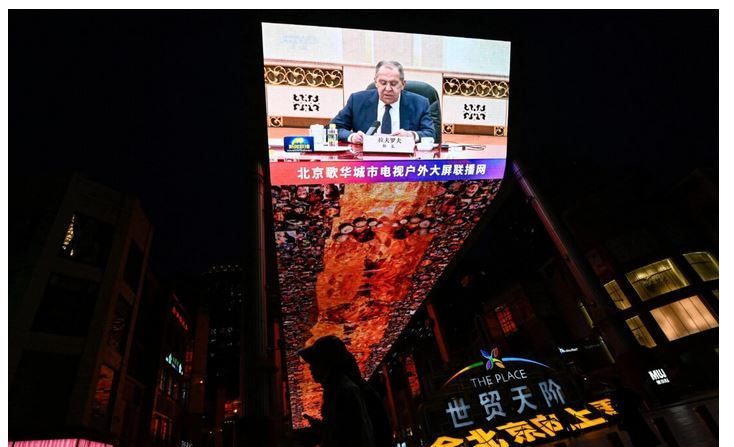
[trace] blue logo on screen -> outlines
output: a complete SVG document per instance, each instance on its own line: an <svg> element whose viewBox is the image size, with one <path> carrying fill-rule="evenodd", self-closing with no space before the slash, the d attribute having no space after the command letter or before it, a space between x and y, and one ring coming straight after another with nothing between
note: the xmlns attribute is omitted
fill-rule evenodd
<svg viewBox="0 0 734 447"><path fill-rule="evenodd" d="M313 152L315 148L314 136L285 136L284 139L284 147L286 152Z"/></svg>

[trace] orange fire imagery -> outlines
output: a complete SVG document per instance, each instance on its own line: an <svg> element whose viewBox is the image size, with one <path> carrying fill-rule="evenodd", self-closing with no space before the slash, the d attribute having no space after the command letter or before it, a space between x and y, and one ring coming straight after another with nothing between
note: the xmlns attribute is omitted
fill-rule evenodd
<svg viewBox="0 0 734 447"><path fill-rule="evenodd" d="M303 413L320 417L321 390L311 377L306 365L296 353L324 335L338 335L355 356L364 376L369 377L376 369L496 194L501 180L468 182L421 182L273 187L272 192L285 337L287 344L287 364L292 415L294 428L304 427Z"/></svg>

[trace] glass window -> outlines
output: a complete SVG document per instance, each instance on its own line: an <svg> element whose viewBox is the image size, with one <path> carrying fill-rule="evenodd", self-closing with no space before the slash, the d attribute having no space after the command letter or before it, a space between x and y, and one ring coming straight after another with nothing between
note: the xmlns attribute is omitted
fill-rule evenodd
<svg viewBox="0 0 734 447"><path fill-rule="evenodd" d="M151 422L151 433L156 439L158 436L158 434L160 422L160 417L158 416L154 416Z"/></svg>
<svg viewBox="0 0 734 447"><path fill-rule="evenodd" d="M166 391L167 385L169 378L169 374L167 369L168 368L164 366L161 370L161 374L160 374L158 387L161 392L165 393Z"/></svg>
<svg viewBox="0 0 734 447"><path fill-rule="evenodd" d="M404 364L405 368L405 374L407 378L409 386L412 396L416 397L421 394L421 387L419 377L417 371L416 365L414 359L412 355L406 355Z"/></svg>
<svg viewBox="0 0 734 447"><path fill-rule="evenodd" d="M682 255L697 273L703 281L715 280L719 278L719 267L718 262L709 252L695 252Z"/></svg>
<svg viewBox="0 0 734 447"><path fill-rule="evenodd" d="M579 305L579 309L589 327L592 328L594 327L594 323L588 311L582 301L577 304Z"/></svg>
<svg viewBox="0 0 734 447"><path fill-rule="evenodd" d="M711 313L698 296L693 296L652 310L651 313L654 318L669 340L671 341L706 330L718 327L718 321Z"/></svg>
<svg viewBox="0 0 734 447"><path fill-rule="evenodd" d="M141 274L143 263L143 253L135 242L131 242L124 272L124 279L132 291L136 293Z"/></svg>
<svg viewBox="0 0 734 447"><path fill-rule="evenodd" d="M115 371L106 365L100 365L95 394L92 403L92 419L96 427L106 430L109 423L111 395L113 383L115 375Z"/></svg>
<svg viewBox="0 0 734 447"><path fill-rule="evenodd" d="M615 279L603 285L612 300L618 309L623 310L627 309L631 307L631 305L628 299L617 283Z"/></svg>
<svg viewBox="0 0 734 447"><path fill-rule="evenodd" d="M640 345L650 348L657 346L655 342L647 330L639 316L634 316L634 317L627 319L626 322L628 326Z"/></svg>
<svg viewBox="0 0 734 447"><path fill-rule="evenodd" d="M500 306L495 309L495 313L499 322L504 335L508 335L517 331L517 327L513 319L510 309L506 306Z"/></svg>
<svg viewBox="0 0 734 447"><path fill-rule="evenodd" d="M635 270L626 274L627 278L643 301L678 289L688 286L688 282L672 261L668 258Z"/></svg>
<svg viewBox="0 0 734 447"><path fill-rule="evenodd" d="M129 323L132 307L122 296L118 296L116 305L114 318L113 318L108 340L108 344L115 349L118 353L123 354L126 345Z"/></svg>
<svg viewBox="0 0 734 447"><path fill-rule="evenodd" d="M166 441L170 440L172 424L172 421L167 417L155 414L153 418L151 425L151 432L154 438L158 440Z"/></svg>
<svg viewBox="0 0 734 447"><path fill-rule="evenodd" d="M189 396L190 392L190 383L185 381L182 385L181 392L181 400L185 403L189 402L188 401Z"/></svg>
<svg viewBox="0 0 734 447"><path fill-rule="evenodd" d="M58 335L77 336L83 337L87 335L88 328L92 317L97 298L98 284L90 281L59 274L51 274L40 304L36 312L32 327L34 331L49 333Z"/></svg>
<svg viewBox="0 0 734 447"><path fill-rule="evenodd" d="M110 252L114 231L113 225L102 222L98 220L78 213L73 213L69 222L59 252L60 256L101 267L105 265Z"/></svg>

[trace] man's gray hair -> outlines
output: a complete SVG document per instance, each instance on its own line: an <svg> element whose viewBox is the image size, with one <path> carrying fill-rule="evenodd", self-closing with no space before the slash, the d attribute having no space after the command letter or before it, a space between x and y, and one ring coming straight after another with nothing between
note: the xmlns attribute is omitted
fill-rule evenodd
<svg viewBox="0 0 734 447"><path fill-rule="evenodd" d="M400 81L404 81L404 73L403 66L399 62L395 61L388 61L384 60L379 62L376 66L376 70L375 75L376 75L380 68L384 66L395 69L399 72Z"/></svg>

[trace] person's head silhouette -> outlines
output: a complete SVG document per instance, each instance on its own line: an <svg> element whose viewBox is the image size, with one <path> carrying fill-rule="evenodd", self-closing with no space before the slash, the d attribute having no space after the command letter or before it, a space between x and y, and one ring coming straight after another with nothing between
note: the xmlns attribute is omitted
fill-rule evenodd
<svg viewBox="0 0 734 447"><path fill-rule="evenodd" d="M310 346L299 351L299 355L308 363L313 377L316 382L323 384L336 375L342 374L346 375L345 366L345 361L350 354L342 340L334 335L329 335L320 338Z"/></svg>

